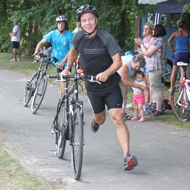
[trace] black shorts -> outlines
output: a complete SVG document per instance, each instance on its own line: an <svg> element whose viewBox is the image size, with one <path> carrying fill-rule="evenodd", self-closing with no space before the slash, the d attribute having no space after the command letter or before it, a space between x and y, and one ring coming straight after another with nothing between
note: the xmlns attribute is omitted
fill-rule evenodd
<svg viewBox="0 0 190 190"><path fill-rule="evenodd" d="M109 111L109 109L118 108L124 108L123 99L119 85L117 85L112 88L108 90L96 91L91 91L87 90L87 93L91 107L93 111L93 113L97 114L103 112L105 109L105 104L107 107Z"/></svg>
<svg viewBox="0 0 190 190"><path fill-rule="evenodd" d="M12 48L14 48L18 49L19 47L19 42L13 41L12 42Z"/></svg>

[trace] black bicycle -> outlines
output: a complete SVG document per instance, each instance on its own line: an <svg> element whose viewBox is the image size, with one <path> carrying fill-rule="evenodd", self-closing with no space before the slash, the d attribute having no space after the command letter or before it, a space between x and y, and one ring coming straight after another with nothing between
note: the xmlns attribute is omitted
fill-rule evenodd
<svg viewBox="0 0 190 190"><path fill-rule="evenodd" d="M56 150L50 150L49 156L56 156L61 159L63 158L65 150L66 144L66 140L68 140L71 147L71 162L73 174L74 177L77 181L80 177L82 169L83 153L84 138L83 133L83 127L84 123L83 118L83 102L79 100L78 95L78 86L81 80L85 78L90 82L99 82L95 80L95 76L91 76L85 77L78 74L61 76L57 75L50 75L49 78L61 78L57 81L65 82L65 96L59 99L56 110L56 115L53 122L52 127L52 133L55 134L55 138ZM74 79L72 86L72 89L68 90L68 86L67 82L71 79ZM72 99L70 98L73 93Z"/></svg>
<svg viewBox="0 0 190 190"><path fill-rule="evenodd" d="M39 60L35 60L35 62L39 62L40 64L37 72L34 72L30 80L27 82L24 90L25 92L23 100L23 104L26 108L32 97L31 107L31 111L34 115L36 113L40 106L42 102L46 91L47 85L47 77L46 73L49 65L51 64L55 66L54 63L55 63L59 60L57 58L53 57L51 57L47 59L45 55L41 54L40 53L40 58ZM43 63L45 63L45 65L43 68Z"/></svg>

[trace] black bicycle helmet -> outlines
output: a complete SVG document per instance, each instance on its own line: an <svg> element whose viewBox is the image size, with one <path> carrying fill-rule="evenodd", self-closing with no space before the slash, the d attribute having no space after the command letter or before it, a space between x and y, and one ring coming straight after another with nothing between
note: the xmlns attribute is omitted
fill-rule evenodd
<svg viewBox="0 0 190 190"><path fill-rule="evenodd" d="M67 22L67 18L64 16L61 15L56 18L56 22L65 22L66 23Z"/></svg>
<svg viewBox="0 0 190 190"><path fill-rule="evenodd" d="M78 8L76 13L77 21L80 22L80 18L82 14L86 13L90 13L88 12L93 13L98 19L98 13L97 9L93 6L89 5L83 5Z"/></svg>

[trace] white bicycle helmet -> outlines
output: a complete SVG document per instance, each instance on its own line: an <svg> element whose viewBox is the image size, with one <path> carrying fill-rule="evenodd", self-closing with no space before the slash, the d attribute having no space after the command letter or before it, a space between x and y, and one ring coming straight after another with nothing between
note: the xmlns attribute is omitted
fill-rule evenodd
<svg viewBox="0 0 190 190"><path fill-rule="evenodd" d="M67 18L64 16L61 15L56 18L56 22L65 22L66 23L67 22Z"/></svg>

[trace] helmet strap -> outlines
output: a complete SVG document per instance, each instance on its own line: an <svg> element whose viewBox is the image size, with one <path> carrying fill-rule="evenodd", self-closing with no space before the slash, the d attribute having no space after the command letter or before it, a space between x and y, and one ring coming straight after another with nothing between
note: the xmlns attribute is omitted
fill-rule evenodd
<svg viewBox="0 0 190 190"><path fill-rule="evenodd" d="M85 31L87 38L89 38L97 29L97 25L94 30L92 31L94 32L89 33Z"/></svg>
<svg viewBox="0 0 190 190"><path fill-rule="evenodd" d="M65 30L65 29L61 31L58 29L58 31L62 34Z"/></svg>

